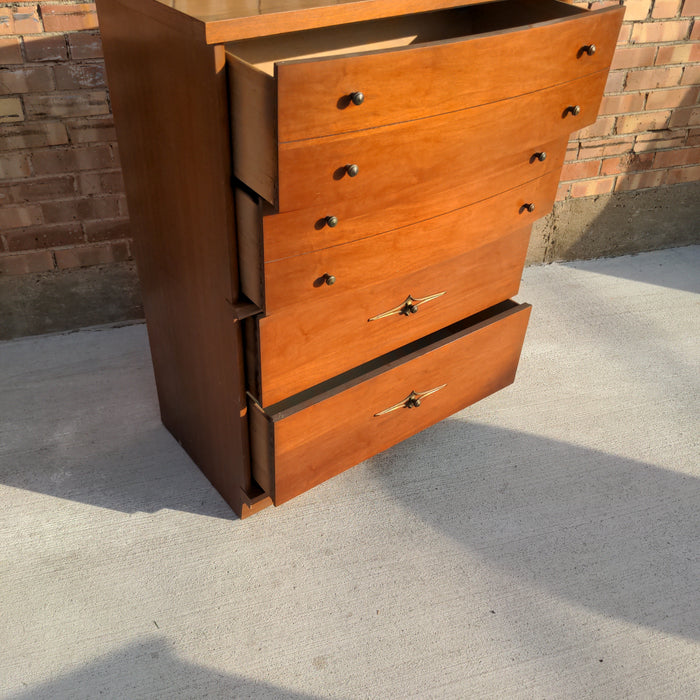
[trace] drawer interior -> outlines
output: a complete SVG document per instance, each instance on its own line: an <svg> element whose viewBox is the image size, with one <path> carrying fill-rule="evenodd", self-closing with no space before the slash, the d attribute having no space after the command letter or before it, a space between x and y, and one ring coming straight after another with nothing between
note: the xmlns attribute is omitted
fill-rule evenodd
<svg viewBox="0 0 700 700"><path fill-rule="evenodd" d="M276 62L311 59L377 51L461 38L467 36L510 29L526 24L550 21L585 13L581 8L554 0L497 0L484 4L331 27L290 33L269 37L261 37L228 43L226 50L264 73L273 76Z"/></svg>

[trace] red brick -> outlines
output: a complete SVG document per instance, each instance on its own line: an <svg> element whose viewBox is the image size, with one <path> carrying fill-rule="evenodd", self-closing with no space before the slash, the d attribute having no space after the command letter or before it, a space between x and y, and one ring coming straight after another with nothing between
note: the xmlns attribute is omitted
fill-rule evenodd
<svg viewBox="0 0 700 700"><path fill-rule="evenodd" d="M693 60L699 60L695 57L691 58L692 54L697 52L696 45L687 43L688 44L680 44L660 46L657 55L655 65L684 64Z"/></svg>
<svg viewBox="0 0 700 700"><path fill-rule="evenodd" d="M31 176L31 168L29 156L25 154L9 154L7 155L0 155L0 179L7 180L17 179Z"/></svg>
<svg viewBox="0 0 700 700"><path fill-rule="evenodd" d="M15 125L5 125L0 127L0 150L15 150L67 144L68 138L65 126L59 122L53 121L51 122L31 122Z"/></svg>
<svg viewBox="0 0 700 700"><path fill-rule="evenodd" d="M0 208L0 230L5 232L11 229L15 229L43 223L41 208L37 205L17 205L13 206L4 206Z"/></svg>
<svg viewBox="0 0 700 700"><path fill-rule="evenodd" d="M674 131L664 131L662 132L653 132L637 135L637 141L634 147L634 153L642 153L666 149L677 148L683 146L685 141L685 132L673 137Z"/></svg>
<svg viewBox="0 0 700 700"><path fill-rule="evenodd" d="M656 112L646 112L642 114L638 114L624 115L617 118L617 122L616 129L618 134L628 134L642 131L664 129L668 127L671 114L671 110L665 110Z"/></svg>
<svg viewBox="0 0 700 700"><path fill-rule="evenodd" d="M650 43L669 42L685 40L688 36L691 25L689 20L637 23L633 26L630 40L633 43Z"/></svg>
<svg viewBox="0 0 700 700"><path fill-rule="evenodd" d="M627 0L626 4L625 20L626 22L642 20L647 17L653 0Z"/></svg>
<svg viewBox="0 0 700 700"><path fill-rule="evenodd" d="M688 148L658 152L654 157L654 168L669 168L677 166L696 165L700 164L700 147Z"/></svg>
<svg viewBox="0 0 700 700"><path fill-rule="evenodd" d="M75 31L89 29L94 29L98 27L95 5L91 3L83 3L79 4L62 5L56 4L46 4L42 5L42 15L44 23L44 27L47 32L62 32Z"/></svg>
<svg viewBox="0 0 700 700"><path fill-rule="evenodd" d="M85 90L77 93L53 93L46 95L27 95L24 100L27 116L34 118L51 117L58 118L97 115L109 113L109 106L106 91L89 91Z"/></svg>
<svg viewBox="0 0 700 700"><path fill-rule="evenodd" d="M116 133L112 117L100 117L66 122L70 138L72 143L111 142L116 140Z"/></svg>
<svg viewBox="0 0 700 700"><path fill-rule="evenodd" d="M65 36L33 36L25 37L24 42L24 48L27 61L33 62L37 61L55 61L66 60L68 56Z"/></svg>
<svg viewBox="0 0 700 700"><path fill-rule="evenodd" d="M678 168L670 170L666 173L665 184L669 185L700 180L700 166L692 166L694 167Z"/></svg>
<svg viewBox="0 0 700 700"><path fill-rule="evenodd" d="M563 201L569 196L570 184L571 183L565 182L559 184L556 194L555 201Z"/></svg>
<svg viewBox="0 0 700 700"><path fill-rule="evenodd" d="M129 250L126 241L119 241L114 243L88 245L68 249L56 250L55 253L58 268L61 269L90 266L126 260L129 258Z"/></svg>
<svg viewBox="0 0 700 700"><path fill-rule="evenodd" d="M69 172L76 172L81 170L114 169L114 163L111 148L106 145L95 145L69 149L53 149L33 152L32 157L32 162L37 175L63 174Z"/></svg>
<svg viewBox="0 0 700 700"><path fill-rule="evenodd" d="M691 107L687 108L681 108L674 110L673 114L669 122L669 127L674 128L679 128L700 125L700 107Z"/></svg>
<svg viewBox="0 0 700 700"><path fill-rule="evenodd" d="M74 33L67 35L71 58L75 60L97 58L101 58L103 55L101 39L99 34L87 33Z"/></svg>
<svg viewBox="0 0 700 700"><path fill-rule="evenodd" d="M655 19L664 19L676 17L680 11L681 5L681 0L655 0L651 16Z"/></svg>
<svg viewBox="0 0 700 700"><path fill-rule="evenodd" d="M11 37L7 38L0 38L0 65L5 64L21 64L23 61L20 40L16 37Z"/></svg>
<svg viewBox="0 0 700 700"><path fill-rule="evenodd" d="M648 66L653 64L657 48L654 46L644 46L642 47L632 47L618 48L615 52L612 64L612 69L621 69Z"/></svg>
<svg viewBox="0 0 700 700"><path fill-rule="evenodd" d="M642 111L644 105L645 95L642 93L627 93L619 95L604 96L599 113L604 115L625 113Z"/></svg>
<svg viewBox="0 0 700 700"><path fill-rule="evenodd" d="M13 30L15 34L25 35L43 33L42 21L38 13L36 6L22 6L13 9Z"/></svg>
<svg viewBox="0 0 700 700"><path fill-rule="evenodd" d="M568 142L565 157L565 162L572 162L578 160L579 141Z"/></svg>
<svg viewBox="0 0 700 700"><path fill-rule="evenodd" d="M121 170L116 170L109 172L89 172L79 174L78 180L80 191L83 195L108 194L118 194L123 193L124 187Z"/></svg>
<svg viewBox="0 0 700 700"><path fill-rule="evenodd" d="M621 92L623 89L626 76L626 71L611 71L608 76L604 92L606 94Z"/></svg>
<svg viewBox="0 0 700 700"><path fill-rule="evenodd" d="M71 221L82 221L88 219L96 219L115 218L119 216L119 203L117 197L93 197L45 202L40 206L46 223L61 223Z"/></svg>
<svg viewBox="0 0 700 700"><path fill-rule="evenodd" d="M64 245L72 245L83 242L84 238L82 229L79 223L36 226L7 233L5 235L9 251L14 252L24 250L31 250L44 249Z"/></svg>
<svg viewBox="0 0 700 700"><path fill-rule="evenodd" d="M583 159L596 158L623 154L631 152L634 144L634 136L630 135L625 137L617 137L599 140L589 140L582 142L579 157Z"/></svg>
<svg viewBox="0 0 700 700"><path fill-rule="evenodd" d="M614 191L626 191L656 187L660 186L664 182L665 171L650 171L639 173L628 173L618 176Z"/></svg>
<svg viewBox="0 0 700 700"><path fill-rule="evenodd" d="M626 90L631 91L648 90L663 87L672 87L678 85L682 74L683 69L679 66L645 69L630 71L627 76L626 83Z"/></svg>
<svg viewBox="0 0 700 700"><path fill-rule="evenodd" d="M700 21L695 21L689 37L691 41L696 41L700 40Z"/></svg>
<svg viewBox="0 0 700 700"><path fill-rule="evenodd" d="M575 182L571 186L571 197L581 197L594 196L611 192L615 182L615 177L607 177L605 178L600 178Z"/></svg>
<svg viewBox="0 0 700 700"><path fill-rule="evenodd" d="M648 94L646 109L651 110L663 109L668 108L672 109L694 105L697 101L700 91L700 87L687 87L681 88L654 91Z"/></svg>
<svg viewBox="0 0 700 700"><path fill-rule="evenodd" d="M44 250L45 251L33 251L10 255L4 255L0 254L0 274L13 275L47 271L54 269L54 259L52 253Z"/></svg>
<svg viewBox="0 0 700 700"><path fill-rule="evenodd" d="M23 110L21 98L14 96L0 98L0 124L5 123L12 123L24 121L25 116Z"/></svg>
<svg viewBox="0 0 700 700"><path fill-rule="evenodd" d="M46 66L24 66L19 68L14 68L0 67L0 95L48 91L54 89L53 73L50 67Z"/></svg>
<svg viewBox="0 0 700 700"><path fill-rule="evenodd" d="M615 118L610 116L600 116L593 125L584 128L574 133L574 137L582 140L584 139L605 136L612 132L615 122Z"/></svg>
<svg viewBox="0 0 700 700"><path fill-rule="evenodd" d="M87 63L67 62L69 63L57 64L54 69L56 89L63 90L89 89L103 87L106 85L104 63Z"/></svg>
<svg viewBox="0 0 700 700"><path fill-rule="evenodd" d="M693 146L700 145L700 129L691 129L688 134L686 144L689 146Z"/></svg>
<svg viewBox="0 0 700 700"><path fill-rule="evenodd" d="M682 16L700 16L700 0L685 0L682 12Z"/></svg>
<svg viewBox="0 0 700 700"><path fill-rule="evenodd" d="M87 240L91 242L96 242L110 240L124 239L131 237L130 224L128 218L119 218L119 219L85 222L84 227Z"/></svg>
<svg viewBox="0 0 700 700"><path fill-rule="evenodd" d="M70 175L63 176L32 179L9 185L10 196L13 202L39 202L59 198L63 198L75 194L75 185L74 176Z"/></svg>
<svg viewBox="0 0 700 700"><path fill-rule="evenodd" d="M646 170L652 167L654 159L653 153L643 154L644 155L631 154L621 157L613 158L609 158L603 161L601 169L601 175L616 175L622 173L641 171Z"/></svg>
<svg viewBox="0 0 700 700"><path fill-rule="evenodd" d="M566 163L563 167L561 176L561 180L566 181L579 180L594 177L599 174L600 166L600 160L590 160L588 161L580 161L573 163Z"/></svg>
<svg viewBox="0 0 700 700"><path fill-rule="evenodd" d="M14 30L12 14L11 8L4 7L0 9L0 36L6 36L14 34Z"/></svg>
<svg viewBox="0 0 700 700"><path fill-rule="evenodd" d="M119 196L119 207L120 215L124 217L129 217L128 206L126 196L124 194Z"/></svg>
<svg viewBox="0 0 700 700"><path fill-rule="evenodd" d="M684 70L683 76L681 80L681 85L696 85L700 84L700 65L696 65L694 66L686 66Z"/></svg>

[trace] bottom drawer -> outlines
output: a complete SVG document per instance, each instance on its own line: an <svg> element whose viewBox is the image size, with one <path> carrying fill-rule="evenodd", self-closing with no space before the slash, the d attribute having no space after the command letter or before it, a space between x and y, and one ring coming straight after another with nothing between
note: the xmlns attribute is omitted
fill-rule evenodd
<svg viewBox="0 0 700 700"><path fill-rule="evenodd" d="M253 476L277 506L335 475L510 384L514 379L530 311L530 305L507 301L384 356L264 410L252 399L249 411Z"/></svg>

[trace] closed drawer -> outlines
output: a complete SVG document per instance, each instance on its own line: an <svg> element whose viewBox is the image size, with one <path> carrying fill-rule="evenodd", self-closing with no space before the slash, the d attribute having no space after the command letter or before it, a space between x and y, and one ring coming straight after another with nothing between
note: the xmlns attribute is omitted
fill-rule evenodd
<svg viewBox="0 0 700 700"><path fill-rule="evenodd" d="M300 305L334 297L372 285L381 280L407 275L484 245L502 236L505 232L528 226L551 210L559 181L559 170L525 184L471 205L378 235L304 254L264 263L264 307L268 316L287 306Z"/></svg>
<svg viewBox="0 0 700 700"><path fill-rule="evenodd" d="M382 207L365 206L365 202L350 199L337 202L331 207L320 204L311 208L277 214L262 215L265 206L261 201L258 213L245 215L255 231L259 242L255 248L262 251L264 261L273 261L296 255L307 253L371 236L432 218L493 196L552 172L560 173L569 139L568 134L556 141L539 144L536 149L527 143L512 151L498 151L489 153L487 148L475 150L459 160L462 172L448 187L441 189L442 181L430 179L425 182L408 185L397 175L397 187L387 193ZM326 219L330 214L338 220L334 227L327 226ZM240 209L250 207L252 202L241 201Z"/></svg>
<svg viewBox="0 0 700 700"><path fill-rule="evenodd" d="M500 232L499 237L481 245L474 241L466 253L408 274L378 281L317 302L290 306L272 315L251 319L246 329L248 382L249 390L264 407L273 404L403 345L513 296L518 290L529 239L530 225L509 233Z"/></svg>
<svg viewBox="0 0 700 700"><path fill-rule="evenodd" d="M472 317L399 352L381 359L293 401L272 406L266 411L252 401L249 412L253 473L256 480L278 505L354 465L510 384L514 379L530 311L530 306L507 302L476 317Z"/></svg>
<svg viewBox="0 0 700 700"><path fill-rule="evenodd" d="M285 142L363 129L454 111L523 94L609 68L624 10L617 7L592 12L553 0L507 0L479 5L236 42L227 45L235 108L256 106L271 115L269 138ZM363 102L356 105L350 98L362 92Z"/></svg>

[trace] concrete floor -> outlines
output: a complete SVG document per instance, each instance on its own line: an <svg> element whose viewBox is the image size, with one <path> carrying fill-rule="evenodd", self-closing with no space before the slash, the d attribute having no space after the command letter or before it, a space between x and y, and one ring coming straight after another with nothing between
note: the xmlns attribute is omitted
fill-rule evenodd
<svg viewBox="0 0 700 700"><path fill-rule="evenodd" d="M526 269L520 297L535 307L516 384L277 509L239 522L160 424L144 325L23 339L0 343L0 698L112 698L699 698L700 690L700 250L699 246L628 257Z"/></svg>

